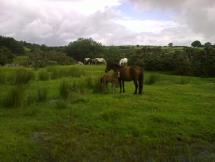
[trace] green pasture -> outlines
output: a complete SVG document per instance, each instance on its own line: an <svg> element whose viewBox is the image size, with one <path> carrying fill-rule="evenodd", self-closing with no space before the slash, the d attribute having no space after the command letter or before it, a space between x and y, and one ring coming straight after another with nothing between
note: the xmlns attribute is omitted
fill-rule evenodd
<svg viewBox="0 0 215 162"><path fill-rule="evenodd" d="M215 161L215 78L203 78L171 75L158 72L145 72L144 95L133 95L134 87L133 82L126 82L125 87L126 92L123 94L119 94L119 88L112 90L111 86L106 89L100 87L99 83L99 79L104 73L105 66L71 65L73 66L55 66L38 69L0 67L0 161L5 162L35 162L39 161L44 162L48 161L53 162L93 162L97 161L114 162L166 162Z"/></svg>

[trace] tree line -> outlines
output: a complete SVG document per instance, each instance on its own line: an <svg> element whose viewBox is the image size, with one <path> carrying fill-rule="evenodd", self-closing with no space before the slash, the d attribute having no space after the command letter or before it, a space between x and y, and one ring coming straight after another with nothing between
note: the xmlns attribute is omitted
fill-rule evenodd
<svg viewBox="0 0 215 162"><path fill-rule="evenodd" d="M215 45L207 41L204 45L198 40L191 43L191 47L181 46L175 46L171 43L167 46L162 47L160 46L143 46L139 45L133 46L105 46L98 42L90 38L88 39L81 38L75 41L70 42L67 46L57 47L48 47L45 45L41 45L29 43L22 41L17 41L14 39L0 36L0 64L3 65L13 62L21 62L21 64L25 66L42 67L49 65L59 64L63 65L68 64L73 64L78 61L83 61L85 57L93 58L97 57L101 57L105 58L109 62L113 62L117 63L121 58L126 57L129 59L129 65L139 65L143 67L147 70L162 71L167 71L171 72L175 74L185 75L204 76L210 77L211 76L215 76ZM15 58L19 57L19 59Z"/></svg>
<svg viewBox="0 0 215 162"><path fill-rule="evenodd" d="M13 38L6 37L0 36L0 65L13 64L17 65L16 64L24 66L31 66L36 68L41 67L43 67L49 65L54 65L56 64L65 65L74 63L75 61L73 58L68 56L65 51L65 47L64 46L60 47L49 47L45 45L40 45L23 41L18 41Z"/></svg>

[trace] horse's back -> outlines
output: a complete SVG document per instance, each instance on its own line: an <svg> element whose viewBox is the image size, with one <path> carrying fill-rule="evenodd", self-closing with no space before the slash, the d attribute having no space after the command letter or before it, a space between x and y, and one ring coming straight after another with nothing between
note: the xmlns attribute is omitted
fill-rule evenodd
<svg viewBox="0 0 215 162"><path fill-rule="evenodd" d="M136 80L143 76L143 69L139 66L133 66L129 67L125 67L120 70L120 75L122 79L127 81Z"/></svg>
<svg viewBox="0 0 215 162"><path fill-rule="evenodd" d="M138 79L143 76L143 68L139 66L132 66L130 69L130 71L131 75L132 75L137 79Z"/></svg>

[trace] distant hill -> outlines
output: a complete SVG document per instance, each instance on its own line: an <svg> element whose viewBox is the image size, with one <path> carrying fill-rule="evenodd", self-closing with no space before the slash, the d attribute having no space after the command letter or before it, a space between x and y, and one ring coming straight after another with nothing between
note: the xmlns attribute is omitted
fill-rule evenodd
<svg viewBox="0 0 215 162"><path fill-rule="evenodd" d="M0 36L0 48L7 48L12 54L17 55L23 55L27 53L27 52L38 51L38 50L43 51L48 51L53 50L61 52L63 51L65 47L64 46L54 47L49 47L45 45L41 45L33 43L29 43L24 41L18 41L11 37Z"/></svg>

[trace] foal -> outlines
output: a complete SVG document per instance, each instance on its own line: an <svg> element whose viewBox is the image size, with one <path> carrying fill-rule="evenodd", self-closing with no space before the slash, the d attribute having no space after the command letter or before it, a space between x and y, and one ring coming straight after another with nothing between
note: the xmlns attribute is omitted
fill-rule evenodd
<svg viewBox="0 0 215 162"><path fill-rule="evenodd" d="M100 82L103 86L105 86L106 89L108 85L108 83L110 83L112 84L113 91L114 89L118 84L117 72L116 74L115 72L112 74L105 74L101 77Z"/></svg>

